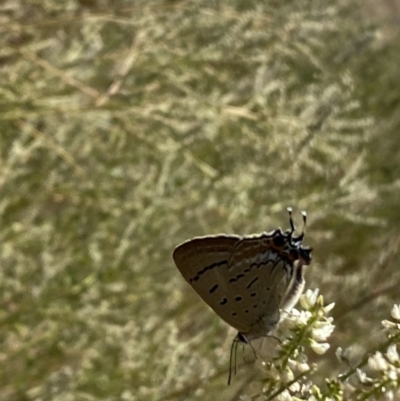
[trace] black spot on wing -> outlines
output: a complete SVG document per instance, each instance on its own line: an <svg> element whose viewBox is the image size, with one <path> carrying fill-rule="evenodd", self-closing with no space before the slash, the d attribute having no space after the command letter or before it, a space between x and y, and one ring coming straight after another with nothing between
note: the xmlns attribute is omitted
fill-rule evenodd
<svg viewBox="0 0 400 401"><path fill-rule="evenodd" d="M211 293L215 292L218 287L218 284L216 284L208 291Z"/></svg>
<svg viewBox="0 0 400 401"><path fill-rule="evenodd" d="M223 298L220 302L220 305L224 305L228 302L227 298Z"/></svg>

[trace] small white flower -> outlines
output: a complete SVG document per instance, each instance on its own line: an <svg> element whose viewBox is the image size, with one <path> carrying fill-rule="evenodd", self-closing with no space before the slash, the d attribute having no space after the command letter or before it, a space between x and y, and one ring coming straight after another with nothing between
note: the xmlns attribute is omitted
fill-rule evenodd
<svg viewBox="0 0 400 401"><path fill-rule="evenodd" d="M289 388L292 393L296 393L300 391L300 384L301 383L296 382L292 383L289 387Z"/></svg>
<svg viewBox="0 0 400 401"><path fill-rule="evenodd" d="M311 341L310 345L313 351L319 355L321 355L325 354L328 349L330 348L330 344L328 343L317 343L316 341L312 340Z"/></svg>
<svg viewBox="0 0 400 401"><path fill-rule="evenodd" d="M309 367L308 363L304 362L298 362L297 364L297 368L300 373L302 373L306 372L310 370L310 365Z"/></svg>
<svg viewBox="0 0 400 401"><path fill-rule="evenodd" d="M388 349L386 355L390 362L394 364L399 362L400 358L398 353L397 348L395 344L393 344L388 347Z"/></svg>
<svg viewBox="0 0 400 401"><path fill-rule="evenodd" d="M400 320L400 304L396 304L394 305L393 306L391 312L391 316L396 320Z"/></svg>
<svg viewBox="0 0 400 401"><path fill-rule="evenodd" d="M291 358L288 358L288 362L287 360L288 365L292 370L296 370L297 368L297 361Z"/></svg>
<svg viewBox="0 0 400 401"><path fill-rule="evenodd" d="M280 401L292 401L292 398L288 390L285 390L279 394L276 399Z"/></svg>
<svg viewBox="0 0 400 401"><path fill-rule="evenodd" d="M388 364L381 352L376 352L373 356L368 359L368 366L373 370L379 371L383 371L387 370L388 366Z"/></svg>
<svg viewBox="0 0 400 401"><path fill-rule="evenodd" d="M309 381L307 382L302 384L301 387L301 394L307 394L311 393L312 384L311 381Z"/></svg>
<svg viewBox="0 0 400 401"><path fill-rule="evenodd" d="M342 347L338 347L335 352L335 355L340 363L344 358L343 357L344 351L343 351Z"/></svg>
<svg viewBox="0 0 400 401"><path fill-rule="evenodd" d="M316 303L321 307L323 307L324 303L324 299L322 294L318 296L317 299ZM321 311L320 311L321 313L323 312Z"/></svg>
<svg viewBox="0 0 400 401"><path fill-rule="evenodd" d="M340 362L344 362L342 361L349 363L351 351L351 347L346 347L348 348L343 349L340 347L339 346L335 352L335 354L336 356L339 361Z"/></svg>
<svg viewBox="0 0 400 401"><path fill-rule="evenodd" d="M368 382L368 378L365 372L359 369L356 370L356 371L359 379L361 383L366 383Z"/></svg>
<svg viewBox="0 0 400 401"><path fill-rule="evenodd" d="M328 305L323 307L323 310L325 314L327 314L335 307L335 303L334 302Z"/></svg>
<svg viewBox="0 0 400 401"><path fill-rule="evenodd" d="M390 369L387 373L388 378L393 381L396 382L397 382L398 378L398 374L397 373L394 369Z"/></svg>
<svg viewBox="0 0 400 401"><path fill-rule="evenodd" d="M384 320L381 322L384 327L384 328L389 329L395 329L400 330L400 324L387 320Z"/></svg>
<svg viewBox="0 0 400 401"><path fill-rule="evenodd" d="M318 296L319 292L319 288L313 291L309 289L300 297L300 302L303 308L307 310L311 309L316 303Z"/></svg>
<svg viewBox="0 0 400 401"><path fill-rule="evenodd" d="M300 313L300 317L299 315L296 320L296 324L303 326L307 325L308 321L312 316L313 315L309 312L307 311L303 311Z"/></svg>
<svg viewBox="0 0 400 401"><path fill-rule="evenodd" d="M287 383L288 382L292 381L294 379L294 375L291 369L287 367L284 371L283 371L281 376L283 381Z"/></svg>
<svg viewBox="0 0 400 401"><path fill-rule="evenodd" d="M389 401L393 401L394 399L394 395L392 390L388 390L390 391L386 391L384 394L385 400Z"/></svg>
<svg viewBox="0 0 400 401"><path fill-rule="evenodd" d="M335 326L329 324L325 324L323 327L315 328L312 329L312 337L315 341L320 342L326 341L330 336L334 330Z"/></svg>
<svg viewBox="0 0 400 401"><path fill-rule="evenodd" d="M290 312L281 314L286 316L284 320L280 322L280 330L281 328L283 332L284 331L292 329L297 326L305 326L312 315L311 313L307 311L303 311L299 312L299 311L294 309Z"/></svg>

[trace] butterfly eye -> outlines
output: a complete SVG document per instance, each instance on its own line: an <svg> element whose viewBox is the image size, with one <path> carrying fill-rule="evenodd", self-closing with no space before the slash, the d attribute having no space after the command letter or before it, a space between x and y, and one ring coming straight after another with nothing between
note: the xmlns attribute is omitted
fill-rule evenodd
<svg viewBox="0 0 400 401"><path fill-rule="evenodd" d="M285 242L285 238L281 235L277 236L273 238L273 242L274 246L279 248L283 246Z"/></svg>

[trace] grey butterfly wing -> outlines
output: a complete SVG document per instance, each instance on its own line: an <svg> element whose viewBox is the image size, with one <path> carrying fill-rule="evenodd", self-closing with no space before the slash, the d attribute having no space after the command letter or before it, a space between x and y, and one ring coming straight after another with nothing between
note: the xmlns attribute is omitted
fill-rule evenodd
<svg viewBox="0 0 400 401"><path fill-rule="evenodd" d="M246 330L241 332L249 339L268 335L278 324L280 316L279 310L286 295L292 279L292 269L288 264L268 243L269 235L254 237L244 237L235 247L228 263L230 274L230 299L235 301L234 311L235 317L241 321Z"/></svg>
<svg viewBox="0 0 400 401"><path fill-rule="evenodd" d="M230 235L219 235L217 236L198 237L183 243L176 248L173 253L173 258L176 265L185 279L195 290L202 299L227 323L239 331L244 331L248 329L245 322L241 321L240 317L236 317L232 309L235 305L232 299L232 290L230 280L230 273L228 267L228 262L235 246L243 237Z"/></svg>

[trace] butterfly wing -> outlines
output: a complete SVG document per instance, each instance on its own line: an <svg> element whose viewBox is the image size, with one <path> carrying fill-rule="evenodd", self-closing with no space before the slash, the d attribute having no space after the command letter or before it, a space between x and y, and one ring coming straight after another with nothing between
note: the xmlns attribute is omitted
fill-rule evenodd
<svg viewBox="0 0 400 401"><path fill-rule="evenodd" d="M291 282L292 268L271 245L271 234L245 237L236 244L228 264L230 276L230 298L236 302L234 309L236 318L240 320L248 331L241 332L249 339L267 335L275 328L279 321L281 304Z"/></svg>
<svg viewBox="0 0 400 401"><path fill-rule="evenodd" d="M246 331L248 328L245 323L240 318L235 316L234 306L234 302L231 298L232 290L230 280L231 278L228 266L228 262L231 257L232 250L242 237L231 235L219 235L215 236L198 237L183 243L176 248L173 253L173 258L178 269L186 280L206 303L227 323L239 331Z"/></svg>

